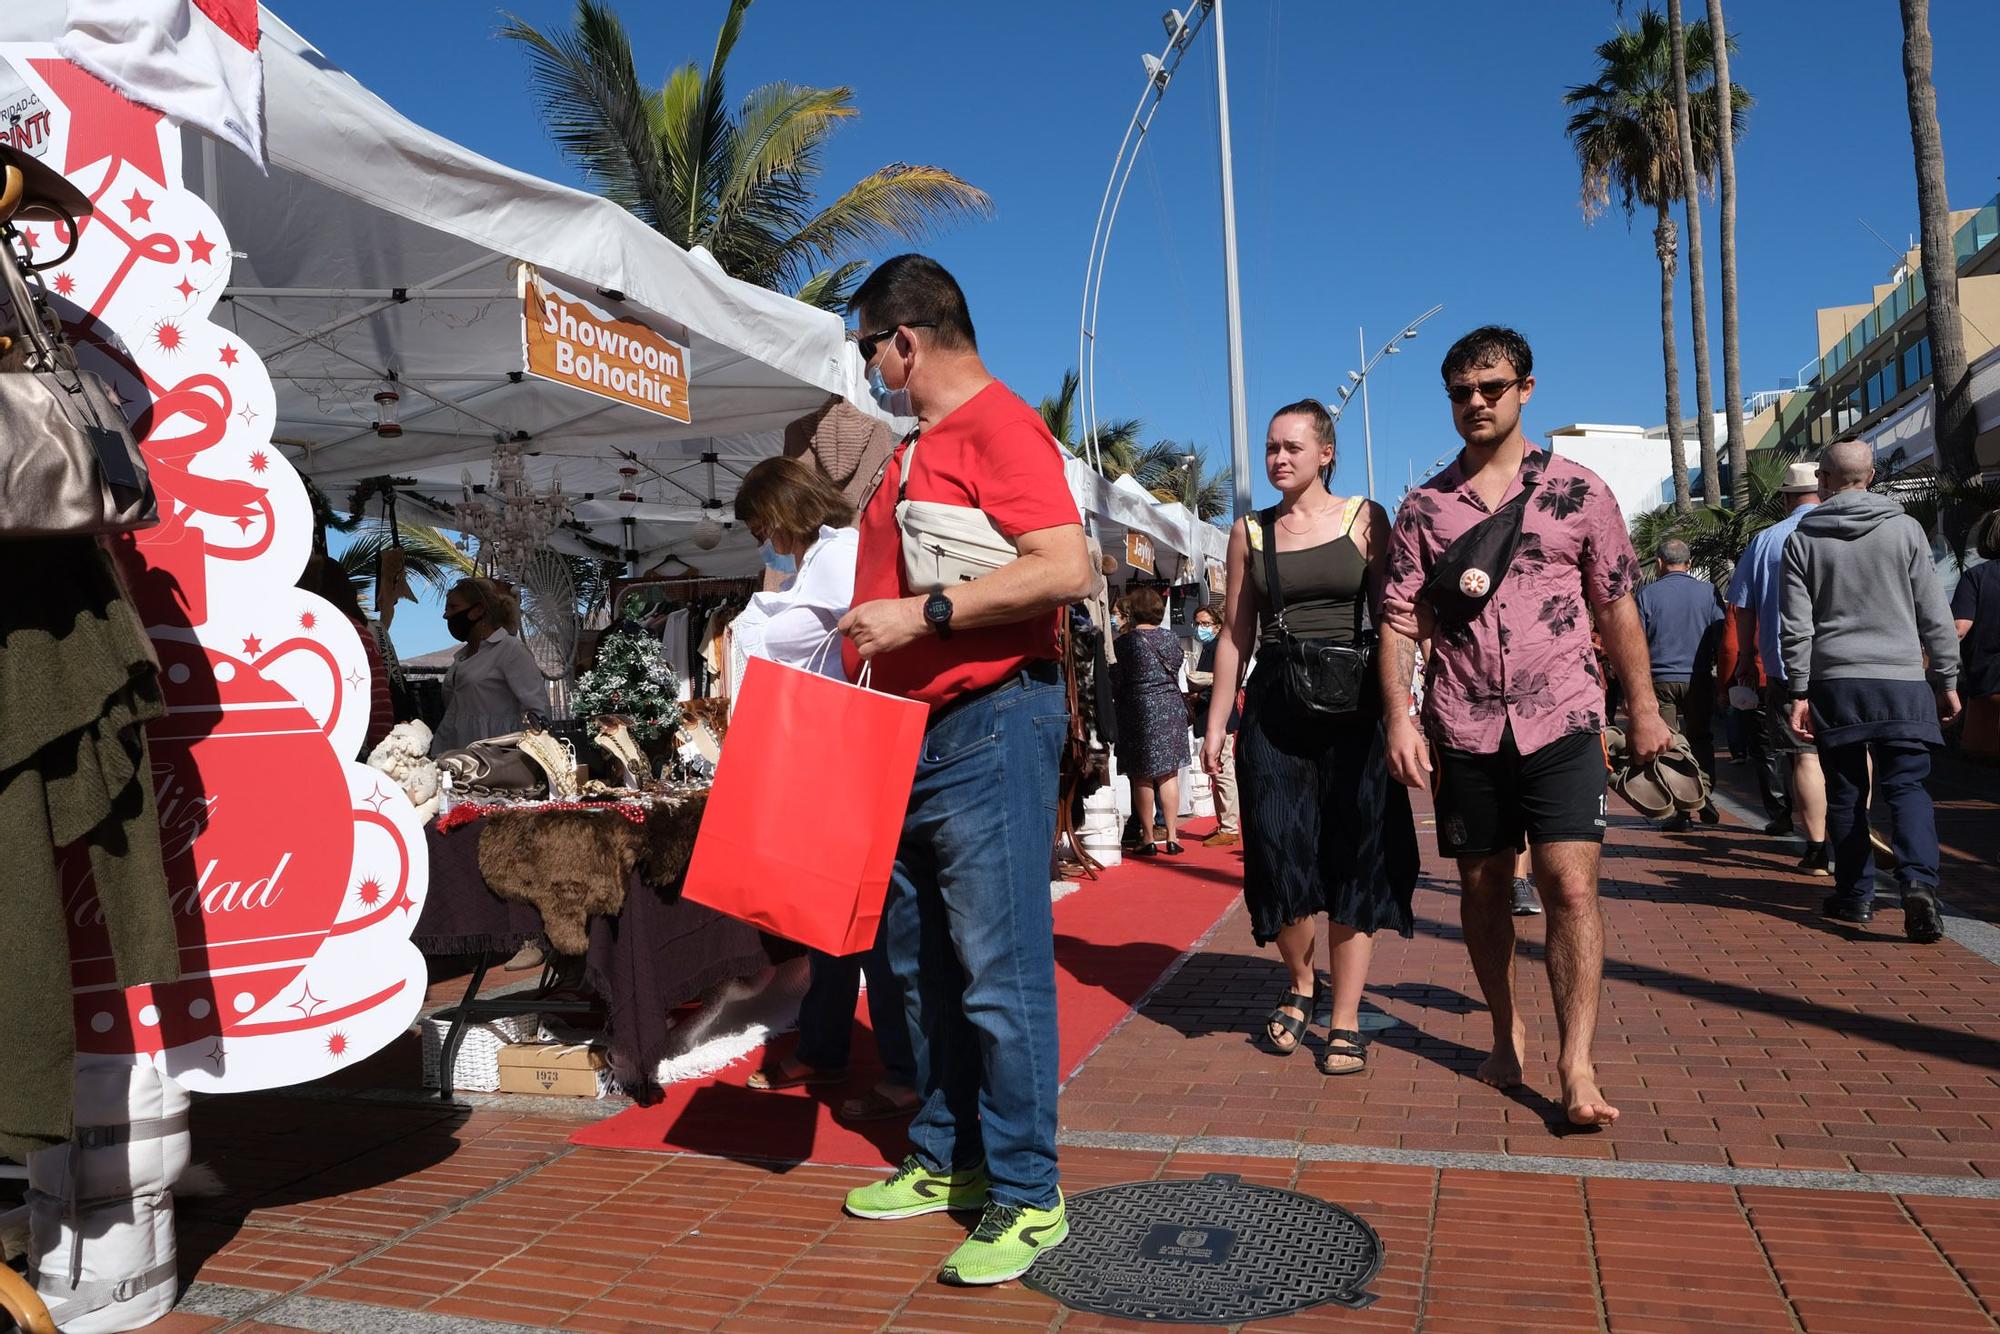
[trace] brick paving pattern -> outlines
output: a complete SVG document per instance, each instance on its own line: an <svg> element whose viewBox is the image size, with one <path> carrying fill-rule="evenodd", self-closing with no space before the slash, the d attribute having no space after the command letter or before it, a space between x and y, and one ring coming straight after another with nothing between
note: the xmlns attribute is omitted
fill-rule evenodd
<svg viewBox="0 0 2000 1334"><path fill-rule="evenodd" d="M1329 1306L1288 1318L1287 1330L1995 1330L2000 1324L2000 984L1995 965L1959 944L1908 946L1892 902L1866 930L1826 924L1815 912L1828 884L1793 872L1796 848L1738 825L1668 836L1625 817L1615 821L1606 867L1607 976L1599 1048L1602 1079L1625 1116L1609 1133L1568 1133L1553 1102L1553 1028L1541 959L1543 919L1522 921L1518 973L1530 1035L1531 1089L1509 1097L1471 1080L1488 1032L1457 928L1456 887L1432 857L1417 900L1417 938L1381 941L1367 1001L1386 1018L1365 1077L1325 1080L1304 1054L1280 1061L1248 1040L1280 987L1275 957L1252 950L1239 906L1084 1064L1062 1099L1065 1188L1221 1171L1337 1201L1369 1221L1387 1247L1373 1307L1357 1313ZM360 1089L414 1084L414 1056L405 1046L312 1093L198 1099L195 1155L221 1172L227 1195L181 1202L182 1309L152 1328L165 1334L303 1330L875 1330L1082 1330L1121 1323L1069 1311L1017 1285L971 1292L938 1286L934 1267L971 1224L953 1216L868 1224L839 1215L838 1196L871 1170L571 1148L575 1117L490 1099L457 1107ZM2000 831L1987 770L1941 775L1948 900L1971 916L2000 921Z"/></svg>

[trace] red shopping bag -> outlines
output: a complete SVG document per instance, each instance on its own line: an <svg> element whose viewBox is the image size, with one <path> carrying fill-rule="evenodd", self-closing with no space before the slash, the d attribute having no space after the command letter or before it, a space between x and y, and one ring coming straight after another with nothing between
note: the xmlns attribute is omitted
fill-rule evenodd
<svg viewBox="0 0 2000 1334"><path fill-rule="evenodd" d="M835 956L864 952L874 944L929 713L925 705L763 659L751 659L730 724L685 881L684 897Z"/></svg>

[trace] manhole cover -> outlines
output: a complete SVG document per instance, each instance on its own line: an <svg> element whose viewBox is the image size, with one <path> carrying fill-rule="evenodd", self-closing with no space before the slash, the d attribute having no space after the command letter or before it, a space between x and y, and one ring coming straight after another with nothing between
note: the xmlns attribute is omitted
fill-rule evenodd
<svg viewBox="0 0 2000 1334"><path fill-rule="evenodd" d="M1223 1324L1280 1316L1330 1302L1359 1310L1376 1299L1364 1290L1383 1264L1381 1242L1369 1224L1343 1208L1293 1191L1245 1183L1231 1174L1211 1174L1201 1179L1130 1183L1092 1190L1067 1200L1070 1240L1038 1260L1023 1282L1072 1308L1131 1320Z"/></svg>

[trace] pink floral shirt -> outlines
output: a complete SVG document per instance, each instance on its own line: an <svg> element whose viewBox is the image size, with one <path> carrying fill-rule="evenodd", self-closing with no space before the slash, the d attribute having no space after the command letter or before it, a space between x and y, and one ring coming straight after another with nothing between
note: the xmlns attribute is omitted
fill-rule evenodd
<svg viewBox="0 0 2000 1334"><path fill-rule="evenodd" d="M1427 668L1424 716L1428 732L1444 746L1472 753L1494 754L1510 724L1518 751L1527 754L1572 733L1601 730L1605 723L1605 684L1592 647L1591 611L1632 593L1640 571L1620 510L1606 482L1569 459L1532 449L1501 500L1503 505L1537 475L1542 479L1526 510L1520 546L1499 590L1469 626L1438 632ZM1412 601L1435 561L1458 536L1490 514L1457 462L1406 495L1390 538L1388 597Z"/></svg>

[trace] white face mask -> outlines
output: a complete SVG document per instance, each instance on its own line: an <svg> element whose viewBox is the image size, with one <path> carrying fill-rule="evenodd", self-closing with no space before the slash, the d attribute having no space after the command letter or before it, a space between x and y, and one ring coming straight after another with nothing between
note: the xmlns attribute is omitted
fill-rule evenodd
<svg viewBox="0 0 2000 1334"><path fill-rule="evenodd" d="M878 367L870 369L869 378L871 394L879 407L892 416L908 419L917 415L907 387L899 389L889 389Z"/></svg>

